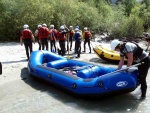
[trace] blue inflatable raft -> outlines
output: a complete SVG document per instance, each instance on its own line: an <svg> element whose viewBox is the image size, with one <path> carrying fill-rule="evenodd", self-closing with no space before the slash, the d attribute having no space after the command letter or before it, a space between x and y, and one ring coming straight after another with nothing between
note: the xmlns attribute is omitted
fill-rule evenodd
<svg viewBox="0 0 150 113"><path fill-rule="evenodd" d="M116 69L111 67L107 67L101 66L97 64L97 65L90 63L67 59L63 57L48 51L33 51L28 62L28 70L30 74L34 77L37 77L45 80L56 85L61 86L59 87L65 89L68 91L78 95L101 96L112 94L126 93L135 90L135 89L138 85L138 72L139 71L135 70L131 72L121 71L115 71Z"/></svg>

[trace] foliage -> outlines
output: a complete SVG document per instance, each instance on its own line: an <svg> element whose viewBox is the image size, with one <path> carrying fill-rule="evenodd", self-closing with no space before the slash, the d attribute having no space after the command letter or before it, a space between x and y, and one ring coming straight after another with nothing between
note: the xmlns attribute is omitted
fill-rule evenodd
<svg viewBox="0 0 150 113"><path fill-rule="evenodd" d="M49 27L50 24L54 24L57 30L61 25L65 24L68 26L72 25L74 26L79 25L81 30L85 27L87 27L92 31L97 33L102 32L106 32L110 33L112 37L117 38L125 37L130 38L134 38L141 34L144 30L147 31L150 29L150 0L143 0L143 2L138 2L135 0L118 0L118 4L112 4L110 0L25 0L27 1L21 0L0 0L0 8L1 12L0 21L0 40L15 41L19 41L19 36L24 24L28 24L30 29L34 32L38 24L46 23Z"/></svg>
<svg viewBox="0 0 150 113"><path fill-rule="evenodd" d="M124 24L124 29L125 27L124 31L125 31L124 37L125 36L131 39L135 38L141 35L141 31L142 33L144 29L143 27L143 23L142 20L138 17L132 16L131 15L125 23L127 24Z"/></svg>

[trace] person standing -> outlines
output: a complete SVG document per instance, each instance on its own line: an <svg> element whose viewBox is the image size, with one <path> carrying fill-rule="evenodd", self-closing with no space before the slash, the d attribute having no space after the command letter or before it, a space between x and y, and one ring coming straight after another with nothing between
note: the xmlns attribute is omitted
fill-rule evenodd
<svg viewBox="0 0 150 113"><path fill-rule="evenodd" d="M60 29L57 34L57 37L59 41L60 49L61 49L60 52L58 51L59 54L63 56L64 56L66 52L66 50L65 46L66 48L65 44L66 38L66 34L67 34L69 30L66 26L67 25L64 25L60 26Z"/></svg>
<svg viewBox="0 0 150 113"><path fill-rule="evenodd" d="M53 51L53 46L54 48L55 53L56 51L56 43L57 35L57 31L58 30L54 29L54 25L50 25L50 49L52 53Z"/></svg>
<svg viewBox="0 0 150 113"><path fill-rule="evenodd" d="M22 27L25 29L21 32L20 41L22 47L23 43L24 43L25 48L27 57L27 60L29 60L29 55L30 57L29 53L29 49L30 50L30 55L33 50L32 44L32 40L35 44L35 41L32 31L30 30L28 25L26 24Z"/></svg>
<svg viewBox="0 0 150 113"><path fill-rule="evenodd" d="M147 42L147 47L145 51L148 51L150 44L150 37L149 33L146 33L145 37L146 36L145 38Z"/></svg>
<svg viewBox="0 0 150 113"><path fill-rule="evenodd" d="M144 62L144 63L138 66L139 75L139 79L141 86L141 98L145 98L146 97L147 85L146 79L150 65L150 58L146 52L137 44L132 42L124 42L122 43L118 40L113 40L111 43L111 50L114 51L112 50L119 51L120 53L120 60L117 70L120 70L122 67L124 63L124 59L126 56L127 60L127 67L131 66L134 60L135 61L138 63L140 63Z"/></svg>
<svg viewBox="0 0 150 113"><path fill-rule="evenodd" d="M69 29L69 31L67 35L68 38L67 41L68 39L67 43L68 41L67 47L67 51L70 50L71 52L72 48L72 45L73 37L75 33L74 29L73 31L73 26L70 26ZM69 49L69 45L70 43L70 47Z"/></svg>
<svg viewBox="0 0 150 113"><path fill-rule="evenodd" d="M48 37L50 34L49 29L48 29L46 24L42 24L42 28L41 26L38 30L39 41L40 41L42 46L42 50L46 49L45 48L45 46L47 51L48 49Z"/></svg>
<svg viewBox="0 0 150 113"><path fill-rule="evenodd" d="M74 28L79 31L77 32L80 33L80 34L82 38L82 30L80 30L80 27L78 25ZM75 44L74 53L78 53L75 51L77 51L76 48L77 47L76 44L75 42ZM76 32L76 31L75 30L75 32ZM81 40L81 42L82 42L82 41Z"/></svg>
<svg viewBox="0 0 150 113"><path fill-rule="evenodd" d="M85 27L84 30L83 34L84 44L84 51L82 52L86 52L86 43L88 43L89 49L90 50L89 53L91 53L91 50L90 41L92 37L92 35L90 31L89 32L87 27Z"/></svg>
<svg viewBox="0 0 150 113"><path fill-rule="evenodd" d="M43 26L42 25L38 25L36 30L35 33L35 38L37 41L39 46L39 50L41 50L41 42L39 41L39 37L38 32L39 28Z"/></svg>
<svg viewBox="0 0 150 113"><path fill-rule="evenodd" d="M80 58L81 48L81 40L82 42L81 34L78 28L75 28L75 33L73 39L74 37L75 43L75 50L77 54L77 57L75 58Z"/></svg>

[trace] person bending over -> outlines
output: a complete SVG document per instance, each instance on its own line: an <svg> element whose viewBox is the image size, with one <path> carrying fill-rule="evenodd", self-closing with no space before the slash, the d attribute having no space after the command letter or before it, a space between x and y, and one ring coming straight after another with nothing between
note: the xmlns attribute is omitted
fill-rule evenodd
<svg viewBox="0 0 150 113"><path fill-rule="evenodd" d="M120 60L117 70L120 70L122 67L124 63L124 59L126 56L127 60L127 67L131 66L134 60L135 61L138 63L144 62L144 63L138 66L139 75L139 79L141 86L141 97L144 98L146 97L147 85L146 79L150 65L150 58L146 52L137 44L132 42L121 42L118 40L113 40L111 43L111 50L114 51L112 50L119 51L120 53Z"/></svg>

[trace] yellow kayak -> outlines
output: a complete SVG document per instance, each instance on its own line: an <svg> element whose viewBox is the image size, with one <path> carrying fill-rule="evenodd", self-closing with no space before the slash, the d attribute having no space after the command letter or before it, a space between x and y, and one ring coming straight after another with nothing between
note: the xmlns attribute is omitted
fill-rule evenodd
<svg viewBox="0 0 150 113"><path fill-rule="evenodd" d="M93 48L94 52L98 55L97 56L104 60L109 61L107 62L118 63L120 60L120 54L119 53L115 51L111 51L111 50L103 46L99 45L100 46L96 46ZM126 58L125 61L127 60Z"/></svg>
<svg viewBox="0 0 150 113"><path fill-rule="evenodd" d="M111 50L101 45L98 45L93 48L94 52L98 55L97 56L104 60L109 61L107 62L118 63L120 60L120 56L119 52L115 51L111 51ZM146 53L149 54L150 57L150 52L148 52ZM127 61L127 59L124 60Z"/></svg>

